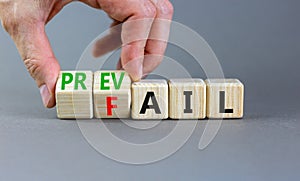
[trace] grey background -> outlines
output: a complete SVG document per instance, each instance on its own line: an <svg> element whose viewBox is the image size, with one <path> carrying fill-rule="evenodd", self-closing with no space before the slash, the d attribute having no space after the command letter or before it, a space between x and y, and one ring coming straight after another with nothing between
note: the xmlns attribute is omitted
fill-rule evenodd
<svg viewBox="0 0 300 181"><path fill-rule="evenodd" d="M299 22L300 14L300 2L296 0L193 0L184 1L173 0L175 11L174 20L182 23L192 28L205 38L215 52L221 63L226 77L236 77L243 81L246 87L245 108L245 118L241 120L225 120L217 136L209 147L202 151L197 149L198 142L207 121L200 121L190 140L175 155L154 164L138 166L123 164L111 160L96 152L84 139L75 121L65 121L56 119L56 109L49 110L43 109L38 90L26 71L13 43L4 30L0 28L0 80L1 84L0 95L0 180L124 180L264 180L298 180L300 175L299 171L300 163L299 155L300 149L299 97L298 93L300 86L297 75L300 64L300 26ZM103 12L88 7L79 3L72 3L63 10L47 27L47 31L57 57L61 63L62 69L75 69L77 61L85 48L97 35L106 30L111 22ZM106 124L116 133L130 140L135 138L135 134L118 121ZM186 53L170 46L166 55L181 60L190 58ZM166 121L160 126L155 134L162 135L170 123ZM193 70L192 75L198 76L197 72Z"/></svg>

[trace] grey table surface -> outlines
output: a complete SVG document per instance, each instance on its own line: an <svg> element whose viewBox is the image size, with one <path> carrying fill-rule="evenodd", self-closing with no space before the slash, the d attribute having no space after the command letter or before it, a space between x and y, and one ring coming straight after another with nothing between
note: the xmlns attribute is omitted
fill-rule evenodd
<svg viewBox="0 0 300 181"><path fill-rule="evenodd" d="M0 95L0 180L147 180L299 180L300 174L300 140L299 85L298 75L300 64L300 25L298 21L300 17L300 1L288 0L259 0L245 1L223 0L203 1L193 0L185 1L173 0L175 11L174 20L182 23L192 28L205 38L215 52L219 59L226 77L237 77L245 83L245 117L240 120L224 120L218 134L210 145L202 151L197 148L199 139L208 120L199 121L195 130L191 137L181 149L171 156L159 162L139 166L120 163L107 158L96 151L88 144L82 135L76 121L57 120L55 109L48 110L43 108L38 91L25 69L13 43L4 30L0 28L0 80L1 84ZM103 12L89 8L79 3L73 3L64 9L47 27L48 34L57 57L61 63L62 69L75 69L77 61L85 48L95 37L109 26L110 21ZM108 127L125 139L140 141L131 130L126 128L122 122L118 121L106 122ZM170 46L166 54L182 62L189 57L186 53ZM166 125L173 123L165 120L157 128L155 135L160 135L164 133ZM198 76L197 68L189 72L194 76ZM114 67L114 61L107 67ZM185 63L188 68L190 63Z"/></svg>

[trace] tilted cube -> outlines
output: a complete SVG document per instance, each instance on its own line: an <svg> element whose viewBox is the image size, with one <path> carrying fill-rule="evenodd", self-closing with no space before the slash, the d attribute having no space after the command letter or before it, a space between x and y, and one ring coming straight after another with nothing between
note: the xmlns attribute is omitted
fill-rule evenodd
<svg viewBox="0 0 300 181"><path fill-rule="evenodd" d="M99 71L94 73L94 85L93 89L94 95L94 110L96 118L130 118L131 90L131 80L128 74L124 71Z"/></svg>

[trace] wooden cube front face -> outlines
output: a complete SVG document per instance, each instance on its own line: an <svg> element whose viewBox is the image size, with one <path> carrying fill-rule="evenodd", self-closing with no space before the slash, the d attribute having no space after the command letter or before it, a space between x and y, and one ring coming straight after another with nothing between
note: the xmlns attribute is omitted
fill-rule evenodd
<svg viewBox="0 0 300 181"><path fill-rule="evenodd" d="M63 119L91 119L93 116L93 102L92 98L93 94L92 89L93 73L89 71L61 71L56 85L56 102L57 114L58 118Z"/></svg>
<svg viewBox="0 0 300 181"><path fill-rule="evenodd" d="M207 117L210 118L242 118L243 116L244 89L243 85L239 80L235 79L209 79L205 81L207 86Z"/></svg>
<svg viewBox="0 0 300 181"><path fill-rule="evenodd" d="M148 79L150 80L142 80L139 82L134 82L132 85L132 106L131 115L133 119L167 119L168 117L168 85L166 81L164 80L152 80Z"/></svg>
<svg viewBox="0 0 300 181"><path fill-rule="evenodd" d="M201 79L171 79L169 82L169 117L173 119L204 119L206 116L206 86L205 82Z"/></svg>
<svg viewBox="0 0 300 181"><path fill-rule="evenodd" d="M94 95L94 110L96 118L130 118L131 90L131 80L128 74L124 71L99 71L94 73L94 89L93 87Z"/></svg>

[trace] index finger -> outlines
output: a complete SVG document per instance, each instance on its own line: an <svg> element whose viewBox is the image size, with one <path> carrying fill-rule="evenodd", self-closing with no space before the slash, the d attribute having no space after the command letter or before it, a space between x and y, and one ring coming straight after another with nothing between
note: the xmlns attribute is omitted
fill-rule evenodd
<svg viewBox="0 0 300 181"><path fill-rule="evenodd" d="M121 58L121 62L123 69L127 71L130 75L134 82L140 80L143 74L143 64L146 44L152 25L154 18L156 15L156 9L153 4L149 1L146 8L147 10L138 9L136 13L131 16L127 21L123 23L121 37L123 45L122 44Z"/></svg>
<svg viewBox="0 0 300 181"><path fill-rule="evenodd" d="M164 54L166 49L169 36L171 21L173 14L173 7L169 0L160 0L156 2L154 2L156 6L157 10L157 14L152 26L147 43L146 42L145 52L145 56L146 54L143 64L143 76L145 76L151 72L160 64L163 59Z"/></svg>

